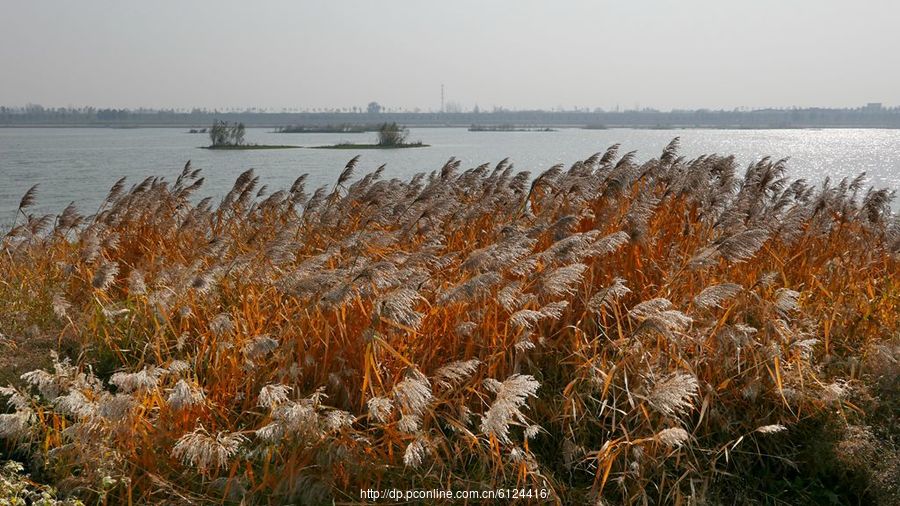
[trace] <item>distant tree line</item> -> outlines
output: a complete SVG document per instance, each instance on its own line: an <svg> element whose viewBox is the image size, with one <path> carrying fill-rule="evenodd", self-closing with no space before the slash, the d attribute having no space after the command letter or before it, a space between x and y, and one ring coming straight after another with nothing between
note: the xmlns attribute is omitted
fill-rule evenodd
<svg viewBox="0 0 900 506"><path fill-rule="evenodd" d="M226 112L197 109L188 111L140 109L48 108L37 105L18 107L0 107L0 125L9 126L45 125L50 126L177 126L194 127L210 125L215 119L253 126L274 127L288 125L300 127L352 124L370 124L396 123L411 126L425 125L466 127L481 125L587 126L664 128L680 126L726 128L858 127L900 128L900 107L884 107L877 103L857 108L834 109L822 108L763 109L747 111L729 110L675 110L666 112L650 109L623 111L584 110L556 111L495 109L490 112L394 112L374 102L363 108L347 108L322 112Z"/></svg>

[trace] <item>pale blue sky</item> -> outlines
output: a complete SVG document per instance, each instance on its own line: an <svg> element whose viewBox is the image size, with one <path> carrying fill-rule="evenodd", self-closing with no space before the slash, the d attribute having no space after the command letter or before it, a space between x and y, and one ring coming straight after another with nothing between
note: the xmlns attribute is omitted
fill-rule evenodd
<svg viewBox="0 0 900 506"><path fill-rule="evenodd" d="M105 0L53 1L0 0L0 104L91 105L106 107L360 107L373 100L392 107L438 109L441 83L445 83L447 100L464 106L521 108L592 107L723 108L777 106L856 106L872 100L900 106L900 1L769 0L738 1L706 0L609 2L601 1L460 0L324 1L137 1Z"/></svg>

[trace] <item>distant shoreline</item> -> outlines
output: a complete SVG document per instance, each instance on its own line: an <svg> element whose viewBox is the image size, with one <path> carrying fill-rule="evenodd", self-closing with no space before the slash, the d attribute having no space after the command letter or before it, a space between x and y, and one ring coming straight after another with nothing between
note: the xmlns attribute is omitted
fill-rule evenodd
<svg viewBox="0 0 900 506"><path fill-rule="evenodd" d="M605 125L603 129L592 126L578 124L568 125L554 125L544 125L538 128L566 129L601 130L625 129L632 130L836 130L843 129L866 130L899 130L900 126L862 126L858 125L818 126L807 125L771 126L723 125L667 125L655 126L633 125ZM0 129L62 129L66 128L127 130L144 129L183 129L187 125L175 124L119 125L81 124L0 124ZM441 124L408 125L412 128L443 128L468 129L471 125ZM264 124L258 125L248 125L247 128L260 129L275 129L278 125ZM322 132L302 132L322 134Z"/></svg>
<svg viewBox="0 0 900 506"><path fill-rule="evenodd" d="M489 111L448 112L401 112L397 111L363 112L338 111L288 112L194 110L190 111L75 108L50 109L13 107L0 108L0 126L69 127L81 126L122 128L159 127L205 128L217 121L242 123L247 127L318 129L345 128L349 125L377 125L393 123L409 128L515 125L549 128L579 128L587 126L601 126L606 128L737 129L871 128L900 129L900 107L873 102L854 107L763 108L750 110L700 109L679 109L663 111L650 108L622 110L515 110L497 109Z"/></svg>

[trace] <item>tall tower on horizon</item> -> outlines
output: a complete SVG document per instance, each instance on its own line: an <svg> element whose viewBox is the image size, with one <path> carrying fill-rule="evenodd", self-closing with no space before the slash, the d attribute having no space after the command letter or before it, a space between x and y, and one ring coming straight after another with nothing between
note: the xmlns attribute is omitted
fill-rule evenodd
<svg viewBox="0 0 900 506"><path fill-rule="evenodd" d="M440 111L441 113L445 112L444 99L444 85L442 82L441 87L441 106Z"/></svg>

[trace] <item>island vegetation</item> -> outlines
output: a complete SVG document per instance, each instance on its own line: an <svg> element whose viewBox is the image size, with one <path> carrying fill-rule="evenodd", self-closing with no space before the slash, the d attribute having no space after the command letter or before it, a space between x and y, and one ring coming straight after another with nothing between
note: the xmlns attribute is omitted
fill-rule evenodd
<svg viewBox="0 0 900 506"><path fill-rule="evenodd" d="M250 150L273 149L298 148L301 146L279 145L271 145L249 144L245 142L245 127L243 123L239 122L232 123L224 121L216 120L208 131L211 142L209 146L204 147L204 149L219 150Z"/></svg>
<svg viewBox="0 0 900 506"><path fill-rule="evenodd" d="M763 159L741 170L732 156L679 157L675 141L659 157L642 163L614 146L565 168L561 164L536 175L516 171L508 161L461 170L459 160L409 180L381 179L382 169L355 179L358 157L349 162L333 184L308 192L302 175L289 187L266 196L253 169L241 174L220 202L194 198L204 179L188 164L173 182L154 176L129 187L120 179L95 214L84 217L72 204L56 216L33 215L35 188L22 199L13 228L0 241L0 359L25 370L0 389L0 457L20 461L2 466L0 481L11 490L101 504L325 504L362 502L359 490L525 490L528 504L897 504L900 349L900 222L891 209L892 191L865 187L863 177L815 186L787 178L785 161Z"/></svg>
<svg viewBox="0 0 900 506"><path fill-rule="evenodd" d="M408 142L409 130L395 123L384 123L379 126L377 132L377 143L371 144L343 142L338 144L325 146L315 146L319 149L387 149L410 148L429 147L420 141L412 142Z"/></svg>

